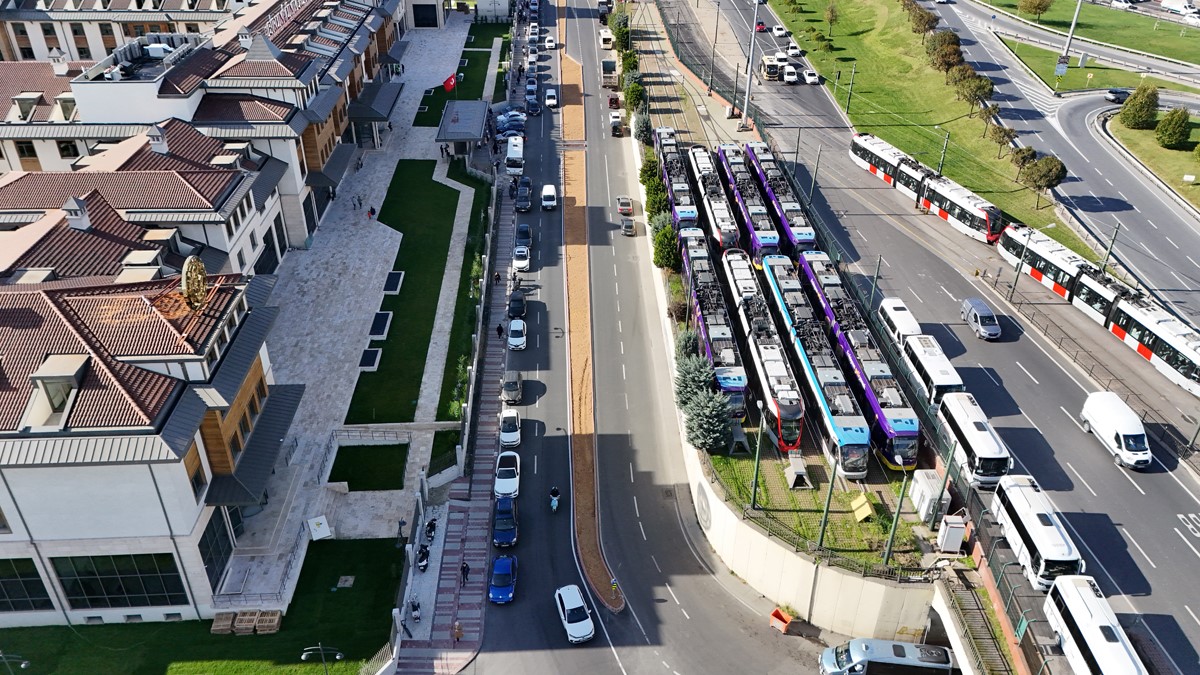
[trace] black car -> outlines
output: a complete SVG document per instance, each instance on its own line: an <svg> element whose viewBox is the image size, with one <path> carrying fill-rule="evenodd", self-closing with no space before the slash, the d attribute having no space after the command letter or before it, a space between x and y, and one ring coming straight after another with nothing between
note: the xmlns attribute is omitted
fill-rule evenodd
<svg viewBox="0 0 1200 675"><path fill-rule="evenodd" d="M520 176L518 183L518 187L524 187L532 190L532 179L528 176Z"/></svg>
<svg viewBox="0 0 1200 675"><path fill-rule="evenodd" d="M522 223L516 226L514 247L519 246L526 246L532 248L533 241L531 225ZM520 190L520 185L517 189Z"/></svg>
<svg viewBox="0 0 1200 675"><path fill-rule="evenodd" d="M527 307L526 299L524 293L519 290L511 292L508 302L507 316L511 319L516 318L521 318L525 316Z"/></svg>
<svg viewBox="0 0 1200 675"><path fill-rule="evenodd" d="M542 107L540 103L536 101L527 101L525 108L527 114L531 116L540 116L542 112Z"/></svg>
<svg viewBox="0 0 1200 675"><path fill-rule="evenodd" d="M524 134L526 127L523 121L514 121L510 122L497 124L496 129L497 134L503 134L504 132L513 131Z"/></svg>
<svg viewBox="0 0 1200 675"><path fill-rule="evenodd" d="M1127 90L1119 89L1109 89L1104 96L1105 100L1119 104L1123 104L1129 96L1130 94Z"/></svg>
<svg viewBox="0 0 1200 675"><path fill-rule="evenodd" d="M516 211L521 212L530 212L532 203L532 191L530 187L519 186L517 189L514 205Z"/></svg>

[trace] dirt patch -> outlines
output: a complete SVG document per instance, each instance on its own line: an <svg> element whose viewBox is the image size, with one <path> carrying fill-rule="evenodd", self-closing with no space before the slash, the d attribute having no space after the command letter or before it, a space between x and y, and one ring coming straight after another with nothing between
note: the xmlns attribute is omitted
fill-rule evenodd
<svg viewBox="0 0 1200 675"><path fill-rule="evenodd" d="M562 79L561 86L562 94L561 98L562 110L560 121L562 126L563 139L569 141L583 141L585 137L585 123L584 100L582 86L583 73L581 65L567 56L564 52L560 62ZM582 203L585 193L581 182L579 195Z"/></svg>
<svg viewBox="0 0 1200 675"><path fill-rule="evenodd" d="M590 307L589 263L587 243L585 154L580 151L563 152L564 179L563 208L565 233L564 248L568 297L568 333L571 337L570 344L572 423L573 500L577 546L584 573L596 596L614 612L625 608L623 594L612 591L610 581L614 577L604 558L599 539L595 462L592 340Z"/></svg>

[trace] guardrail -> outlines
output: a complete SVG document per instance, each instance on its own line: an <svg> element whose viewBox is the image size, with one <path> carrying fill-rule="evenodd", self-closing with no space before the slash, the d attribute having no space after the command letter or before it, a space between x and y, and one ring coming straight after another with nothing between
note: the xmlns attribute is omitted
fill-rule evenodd
<svg viewBox="0 0 1200 675"><path fill-rule="evenodd" d="M1174 73L1169 73L1155 68L1120 60L1106 56L1098 56L1080 49L1073 47L1069 50L1069 54L1082 55L1086 54L1090 59L1120 66L1127 68L1135 72L1152 74L1194 85L1200 85L1200 79L1192 78ZM1007 37L1018 41L1046 47L1052 50L1060 50L1062 45L999 28L991 28L992 32L998 35Z"/></svg>
<svg viewBox="0 0 1200 675"><path fill-rule="evenodd" d="M965 638L965 642L970 652L969 656L975 672L983 674L988 672L972 634L967 625L965 617L954 598L954 590L947 578L943 576L938 578L937 582L947 597L947 604L951 611L953 623L955 624L955 632ZM956 651L956 658L961 662L968 656Z"/></svg>

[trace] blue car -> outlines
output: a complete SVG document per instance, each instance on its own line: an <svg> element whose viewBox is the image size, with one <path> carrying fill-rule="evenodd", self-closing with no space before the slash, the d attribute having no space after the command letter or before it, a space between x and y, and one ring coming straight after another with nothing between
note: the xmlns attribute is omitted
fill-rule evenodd
<svg viewBox="0 0 1200 675"><path fill-rule="evenodd" d="M516 586L518 569L518 561L516 557L507 554L498 556L493 561L488 593L490 602L497 604L505 604L513 601Z"/></svg>
<svg viewBox="0 0 1200 675"><path fill-rule="evenodd" d="M516 500L510 497L497 498L493 519L493 544L497 547L510 547L516 545L518 538L518 516Z"/></svg>

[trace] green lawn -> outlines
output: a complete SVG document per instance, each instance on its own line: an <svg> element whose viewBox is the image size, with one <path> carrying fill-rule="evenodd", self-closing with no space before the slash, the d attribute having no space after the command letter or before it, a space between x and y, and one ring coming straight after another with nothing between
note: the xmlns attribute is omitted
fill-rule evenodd
<svg viewBox="0 0 1200 675"><path fill-rule="evenodd" d="M472 23L469 29L468 35L474 37L474 41L468 42L467 47L478 48L490 48L495 38L499 37L508 40L511 36L511 22L488 23Z"/></svg>
<svg viewBox="0 0 1200 675"><path fill-rule="evenodd" d="M472 346L472 338L477 318L476 306L479 301L479 281L482 275L482 263L481 258L484 239L485 222L483 217L488 205L490 190L486 183L466 173L464 160L456 160L449 168L448 177L475 189L468 235L461 262L462 273L455 306L455 310L438 407L438 420L461 420L461 408L466 396L467 372Z"/></svg>
<svg viewBox="0 0 1200 675"><path fill-rule="evenodd" d="M945 77L928 66L920 37L912 33L908 16L894 0L869 0L838 4L839 19L832 38L833 52L817 51L815 40L805 32L809 25L822 32L829 30L821 18L825 4L814 0L808 0L787 6L776 6L799 45L808 50L807 57L831 86L841 71L841 87L835 91L838 102L845 108L852 61L857 63L850 116L857 130L876 134L928 165L937 167L946 131L950 131L950 140L943 173L1003 209L1011 219L1042 228L1056 217L1043 198L1041 210L1036 208L1034 191L1014 181L1016 171L1006 156L997 160L998 145L983 138L984 124L978 117L969 118L970 106L955 99L952 89L945 84ZM1067 227L1056 227L1048 232L1071 248L1090 257L1096 257Z"/></svg>
<svg viewBox="0 0 1200 675"><path fill-rule="evenodd" d="M434 160L400 160L379 216L381 222L405 234L393 267L406 272L399 295L385 296L381 309L392 311L395 317L386 340L373 342L372 346L384 348L377 372L361 373L346 418L346 424L413 421L440 291L459 194L456 190L432 180ZM363 289L366 294L378 293L378 289Z"/></svg>
<svg viewBox="0 0 1200 675"><path fill-rule="evenodd" d="M1088 89L1135 88L1144 82L1150 82L1161 88L1200 93L1199 89L1152 77L1143 78L1141 74L1116 67L1098 65L1092 60L1086 68L1074 67L1077 60L1073 59L1072 64L1057 86L1059 91L1066 91ZM1054 89L1056 78L1054 73L1057 62L1058 52L1031 45L1014 40L1004 39L1006 46L1040 78L1048 86Z"/></svg>
<svg viewBox="0 0 1200 675"><path fill-rule="evenodd" d="M461 58L469 61L465 67L459 67L456 72L463 74L465 78L449 93L440 85L433 88L432 93L423 97L420 105L428 107L426 111L417 113L412 126L436 127L440 124L446 100L480 100L482 96L490 53L477 51L463 51ZM448 78L452 73L445 73Z"/></svg>
<svg viewBox="0 0 1200 675"><path fill-rule="evenodd" d="M1131 130L1126 128L1117 120L1111 121L1109 128L1131 153L1137 157L1161 179L1185 198L1194 206L1200 209L1200 186L1183 182L1182 176L1200 174L1200 164L1193 153L1194 148L1200 143L1200 118L1192 117L1190 139L1183 150L1171 150L1160 147L1156 142L1153 130Z"/></svg>
<svg viewBox="0 0 1200 675"><path fill-rule="evenodd" d="M1157 21L1153 18L1110 7L1108 3L1096 4L1085 2L1082 6L1076 30L1078 36L1192 63L1200 63L1200 31L1175 22ZM1057 0L1040 20L1042 26L1067 33L1077 4L1068 0ZM1036 17L1017 12L1018 0L982 0L988 4L1018 15L1027 20L1034 21ZM1083 45L1076 45L1080 49L1086 50Z"/></svg>
<svg viewBox="0 0 1200 675"><path fill-rule="evenodd" d="M399 490L403 488L406 461L409 448L408 444L380 445L339 446L328 482L347 482L350 491Z"/></svg>
<svg viewBox="0 0 1200 675"><path fill-rule="evenodd" d="M302 650L320 643L339 648L347 660L330 664L329 672L352 675L388 641L402 554L392 539L313 542L309 547L294 599L277 634L245 636L209 634L211 621L94 626L18 628L0 630L0 641L5 653L21 655L32 663L27 672L63 675L111 673L134 675L254 675L262 673L322 675L321 662L300 662ZM355 576L354 587L334 590L340 576Z"/></svg>
<svg viewBox="0 0 1200 675"><path fill-rule="evenodd" d="M455 465L457 460L456 446L459 442L460 434L459 430L445 430L435 432L430 462L427 471L427 475L434 475Z"/></svg>
<svg viewBox="0 0 1200 675"><path fill-rule="evenodd" d="M507 95L504 77L507 71L505 62L511 58L511 39L506 36L502 43L491 100L493 104L499 103L507 100Z"/></svg>

